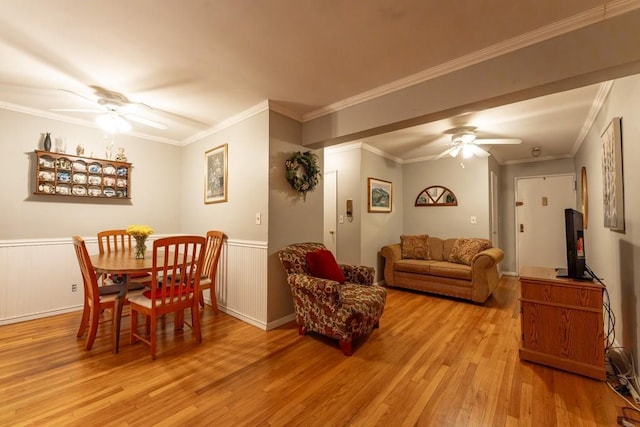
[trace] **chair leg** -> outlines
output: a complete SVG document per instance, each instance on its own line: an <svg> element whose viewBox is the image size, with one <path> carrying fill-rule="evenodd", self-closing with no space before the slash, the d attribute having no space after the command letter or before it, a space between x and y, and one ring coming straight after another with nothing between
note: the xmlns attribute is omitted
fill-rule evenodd
<svg viewBox="0 0 640 427"><path fill-rule="evenodd" d="M155 360L156 356L156 347L157 341L156 326L157 316L153 316L147 317L148 323L146 324L149 324L149 319L150 321L150 346L151 356L152 360Z"/></svg>
<svg viewBox="0 0 640 427"><path fill-rule="evenodd" d="M345 356L351 356L352 354L352 341L340 340L340 347L342 351Z"/></svg>
<svg viewBox="0 0 640 427"><path fill-rule="evenodd" d="M216 295L215 292L215 290L212 286L212 288L210 288L210 294L211 304L215 314L218 314L219 312Z"/></svg>
<svg viewBox="0 0 640 427"><path fill-rule="evenodd" d="M301 335L306 335L306 327L302 325L298 325L298 334Z"/></svg>
<svg viewBox="0 0 640 427"><path fill-rule="evenodd" d="M200 324L200 319L198 307L198 303L194 303L191 312L191 319L192 329L196 339L196 343L199 344L202 342L202 338Z"/></svg>
<svg viewBox="0 0 640 427"><path fill-rule="evenodd" d="M135 335L138 325L138 313L133 308L131 305L130 310L130 344L134 344L137 342L137 338Z"/></svg>
<svg viewBox="0 0 640 427"><path fill-rule="evenodd" d="M379 327L379 320L378 323L377 321L373 327L374 329L378 329Z"/></svg>
<svg viewBox="0 0 640 427"><path fill-rule="evenodd" d="M79 329L77 333L77 338L81 338L84 334L86 330L88 323L90 311L90 309L88 304L86 298L85 298L82 316Z"/></svg>
<svg viewBox="0 0 640 427"><path fill-rule="evenodd" d="M97 333L99 322L100 311L98 307L90 307L89 323L90 322L89 326L89 330L86 341L85 346L85 350L88 351L91 349L95 340Z"/></svg>

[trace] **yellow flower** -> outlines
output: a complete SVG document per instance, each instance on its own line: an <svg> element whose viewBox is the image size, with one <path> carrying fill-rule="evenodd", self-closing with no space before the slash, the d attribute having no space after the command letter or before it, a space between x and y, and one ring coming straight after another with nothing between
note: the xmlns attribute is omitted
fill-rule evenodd
<svg viewBox="0 0 640 427"><path fill-rule="evenodd" d="M146 225L141 225L135 224L127 227L126 232L128 234L135 237L142 237L142 236L146 237L154 233L154 230L150 227Z"/></svg>

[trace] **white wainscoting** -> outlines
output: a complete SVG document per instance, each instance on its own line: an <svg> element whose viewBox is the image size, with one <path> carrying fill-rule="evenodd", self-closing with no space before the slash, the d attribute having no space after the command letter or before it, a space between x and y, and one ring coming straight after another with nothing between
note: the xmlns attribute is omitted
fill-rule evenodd
<svg viewBox="0 0 640 427"><path fill-rule="evenodd" d="M0 325L44 317L81 309L83 296L82 281L71 239L40 239L38 240L22 240L0 241ZM239 241L228 239L223 248L218 271L217 284L217 299L220 310L260 328L267 330L267 259L268 247L266 242ZM97 237L87 237L85 240L89 253L98 253ZM76 292L72 291L72 284L76 285Z"/></svg>
<svg viewBox="0 0 640 427"><path fill-rule="evenodd" d="M220 310L232 316L265 330L267 329L267 258L268 248L266 242L241 241L227 239L223 248L218 267L216 282L216 296Z"/></svg>

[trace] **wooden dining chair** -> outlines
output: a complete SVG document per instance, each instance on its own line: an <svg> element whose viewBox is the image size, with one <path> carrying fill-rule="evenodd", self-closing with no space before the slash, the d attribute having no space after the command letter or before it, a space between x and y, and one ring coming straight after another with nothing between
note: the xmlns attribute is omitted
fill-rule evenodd
<svg viewBox="0 0 640 427"><path fill-rule="evenodd" d="M111 230L104 230L97 233L99 252L101 254L116 252L128 251L132 251L132 239L131 235L127 233L125 229L115 229ZM145 272L140 274L133 274L129 276L130 286L130 290L140 289L145 286L149 286L151 282L151 276ZM102 277L103 284L105 277Z"/></svg>
<svg viewBox="0 0 640 427"><path fill-rule="evenodd" d="M174 313L174 325L176 330L182 329L184 325L184 310L191 309L191 326L196 343L200 344L202 339L201 335L199 313L199 288L203 265L202 260L204 253L205 238L200 236L177 236L157 239L153 244L153 259L152 278L159 284L139 295L130 298L131 318L130 343L134 344L139 340L149 345L152 360L156 358L157 340L157 319L169 313ZM145 333L139 332L138 319L138 314L144 314L146 321Z"/></svg>
<svg viewBox="0 0 640 427"><path fill-rule="evenodd" d="M99 287L97 277L92 265L84 240L79 236L72 236L74 247L83 279L84 291L84 307L77 337L80 338L88 331L85 346L85 350L90 350L95 340L100 322L100 318L106 311L110 311L110 316L109 320L113 323L116 315L115 308L116 299L123 296L124 290L124 285L115 285Z"/></svg>
<svg viewBox="0 0 640 427"><path fill-rule="evenodd" d="M224 232L213 230L206 232L206 241L202 275L200 282L199 300L200 306L204 308L204 299L203 292L206 288L210 290L211 305L215 314L219 313L217 304L216 291L215 287L216 283L217 269L225 236Z"/></svg>

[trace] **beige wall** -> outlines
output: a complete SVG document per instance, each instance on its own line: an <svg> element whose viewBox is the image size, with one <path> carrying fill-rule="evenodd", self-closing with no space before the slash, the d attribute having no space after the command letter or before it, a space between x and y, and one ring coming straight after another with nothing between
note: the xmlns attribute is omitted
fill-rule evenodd
<svg viewBox="0 0 640 427"><path fill-rule="evenodd" d="M0 218L0 240L14 239L67 238L73 235L94 236L100 229L121 228L133 223L145 223L153 227L159 234L180 232L181 205L172 201L180 200L182 178L181 148L129 136L119 135L115 137L115 147L125 147L125 154L133 166L131 178L131 200L98 200L86 198L33 195L33 149L41 149L42 132L50 132L53 139L64 136L67 140L67 153L75 155L76 144L84 144L86 156L92 154L97 158L105 158L105 147L110 141L98 129L38 117L21 113L0 109L0 129L2 129L3 151L0 157L0 168L3 172L4 182L0 196L2 211Z"/></svg>
<svg viewBox="0 0 640 427"><path fill-rule="evenodd" d="M638 110L640 95L640 75L616 80L596 121L577 154L575 160L575 173L579 178L581 167L586 166L588 177L589 214L588 227L585 233L585 252L587 264L602 278L607 287L616 321L616 340L618 344L633 351L637 362L640 346L640 331L638 327L638 314L640 306L640 195L637 190L637 184L640 180L640 143L640 116ZM624 206L626 228L624 232L616 232L604 227L604 220L602 198L602 171L601 167L602 151L600 136L613 117L622 117L623 172L624 176ZM579 195L577 205L582 204Z"/></svg>
<svg viewBox="0 0 640 427"><path fill-rule="evenodd" d="M383 281L384 260L380 253L380 249L387 244L398 242L402 231L402 213L404 204L403 191L403 170L401 164L367 150L363 148L362 153L361 180L362 197L361 206L362 218L361 222L360 257L360 264L375 267L376 271L375 281ZM368 181L369 177L392 182L392 213L368 213Z"/></svg>
<svg viewBox="0 0 640 427"><path fill-rule="evenodd" d="M322 181L313 192L308 192L305 199L290 186L285 177L285 161L298 151L309 151L301 145L301 123L271 111L269 117L269 145L268 162L269 166L268 181L269 215L268 221L269 231L268 266L268 321L275 321L293 313L293 304L286 276L278 258L278 251L288 244L304 242L322 242L323 230L323 202ZM320 167L322 171L323 159L322 150L316 150Z"/></svg>
<svg viewBox="0 0 640 427"><path fill-rule="evenodd" d="M223 230L230 239L266 242L268 237L269 204L268 200L269 144L269 111L264 111L228 128L224 129L197 142L182 148L182 181L180 203L182 207L182 217L181 230L186 233L204 234L207 230L214 229ZM203 191L204 181L204 152L224 144L228 144L228 201L223 203L205 204ZM255 213L261 213L263 222L259 225L255 224Z"/></svg>
<svg viewBox="0 0 640 427"><path fill-rule="evenodd" d="M489 227L489 172L487 159L483 159L475 157L464 161L464 168L460 167L460 160L448 157L439 160L418 162L405 164L403 170L403 233L408 234L427 234L439 238L471 237L490 238ZM437 206L433 207L414 207L415 201L419 193L426 188L435 185L446 187L456 195L458 202L458 207ZM470 222L471 216L475 216L477 221L474 225Z"/></svg>

